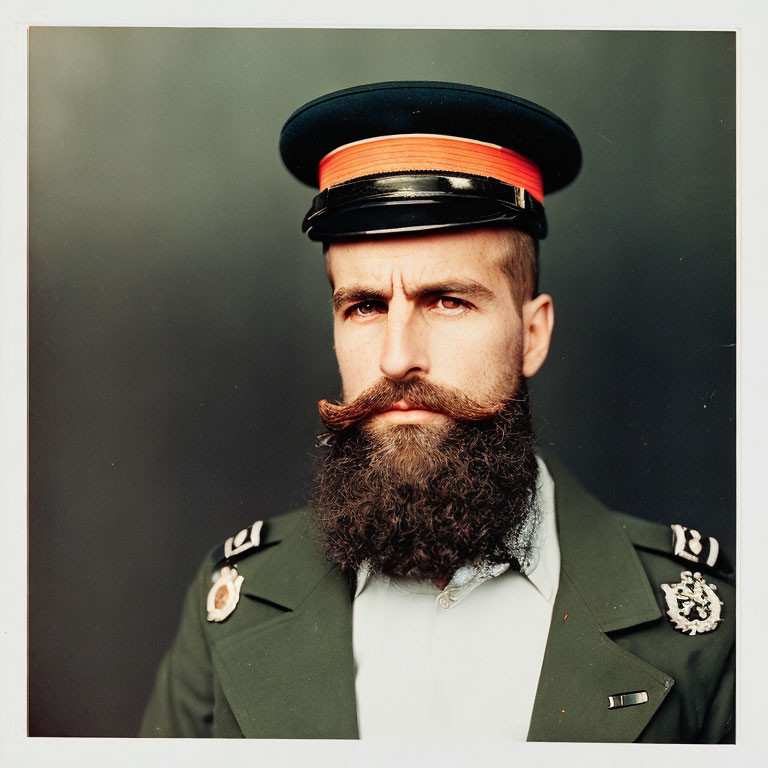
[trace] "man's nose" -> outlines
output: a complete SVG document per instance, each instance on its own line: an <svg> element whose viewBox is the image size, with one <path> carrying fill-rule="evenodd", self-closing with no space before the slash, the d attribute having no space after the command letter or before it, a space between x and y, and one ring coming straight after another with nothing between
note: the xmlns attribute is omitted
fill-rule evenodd
<svg viewBox="0 0 768 768"><path fill-rule="evenodd" d="M428 372L429 364L426 341L426 330L416 314L410 309L396 311L392 306L387 316L386 328L380 360L380 371L390 379L405 379L412 375Z"/></svg>

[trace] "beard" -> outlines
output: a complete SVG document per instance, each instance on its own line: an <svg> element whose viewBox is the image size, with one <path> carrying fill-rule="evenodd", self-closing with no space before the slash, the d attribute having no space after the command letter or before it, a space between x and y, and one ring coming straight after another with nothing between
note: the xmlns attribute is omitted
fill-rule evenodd
<svg viewBox="0 0 768 768"><path fill-rule="evenodd" d="M315 519L327 558L345 570L357 570L365 562L371 570L389 576L439 580L453 575L462 566L485 562L492 564L508 563L517 571L529 552L537 521L535 498L538 473L525 379L520 378L514 395L478 402L460 392L417 379L396 382L383 378L347 406L320 402L321 418L331 432L323 438L328 450L317 464L312 502ZM415 406L447 415L436 425L403 424L387 427L371 424L369 417L403 399Z"/></svg>

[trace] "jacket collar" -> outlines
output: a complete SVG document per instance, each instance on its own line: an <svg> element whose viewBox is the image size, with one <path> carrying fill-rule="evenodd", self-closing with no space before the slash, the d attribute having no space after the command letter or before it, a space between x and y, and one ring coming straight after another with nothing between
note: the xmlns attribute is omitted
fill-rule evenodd
<svg viewBox="0 0 768 768"><path fill-rule="evenodd" d="M591 495L584 491L567 471L550 459L548 464L554 478L561 558L560 580L528 735L528 741L558 741L631 742L637 739L674 684L672 678L617 645L606 633L622 630L659 618L662 614L634 547L613 515ZM647 691L648 703L619 709L609 709L609 696L637 691Z"/></svg>
<svg viewBox="0 0 768 768"><path fill-rule="evenodd" d="M241 593L286 609L271 619L226 637L213 647L212 655L225 696L244 736L250 738L356 738L358 734L356 707L350 582L338 569L326 561L317 543L314 527L305 513L299 513L294 520L278 519L265 533L264 550L258 557L246 558L237 566L244 578Z"/></svg>
<svg viewBox="0 0 768 768"><path fill-rule="evenodd" d="M256 598L275 604L292 611L297 609L321 581L335 568L323 555L317 532L311 517L311 510L304 508L288 517L266 522L262 543L265 551L255 557L247 558L238 564L238 570L244 577L242 592Z"/></svg>
<svg viewBox="0 0 768 768"><path fill-rule="evenodd" d="M628 628L661 617L661 612L650 584L633 545L614 515L595 498L581 487L571 474L554 460L548 458L548 464L555 479L555 494L562 570L567 572L603 632L610 632Z"/></svg>

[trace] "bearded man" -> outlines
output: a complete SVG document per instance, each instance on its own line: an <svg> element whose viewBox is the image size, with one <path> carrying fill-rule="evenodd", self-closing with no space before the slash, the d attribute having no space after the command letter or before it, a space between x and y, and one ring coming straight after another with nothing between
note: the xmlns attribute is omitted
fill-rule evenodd
<svg viewBox="0 0 768 768"><path fill-rule="evenodd" d="M303 223L311 238L323 242L334 311L334 340L344 393L339 403L320 401L320 416L326 428L311 507L243 529L208 557L188 595L177 639L164 660L142 728L142 735L292 738L501 738L513 740L714 742L733 739L733 590L717 542L677 523L671 527L608 511L551 459L543 460L535 451L526 383L546 359L554 322L553 301L537 287L538 242L546 233L542 197L574 179L582 162L578 141L564 121L538 105L488 89L444 83L381 83L329 94L295 111L282 130L281 151L289 171L321 189Z"/></svg>

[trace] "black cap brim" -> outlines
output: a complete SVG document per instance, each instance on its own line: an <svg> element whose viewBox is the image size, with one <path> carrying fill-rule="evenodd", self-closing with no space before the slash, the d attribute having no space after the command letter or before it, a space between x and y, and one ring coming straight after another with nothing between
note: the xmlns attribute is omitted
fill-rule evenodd
<svg viewBox="0 0 768 768"><path fill-rule="evenodd" d="M454 228L496 223L509 225L527 232L539 240L546 235L546 221L542 205L524 191L493 179L431 173L405 175L397 174L356 180L332 187L316 196L301 226L311 239L321 241L342 238L387 234L394 232Z"/></svg>

